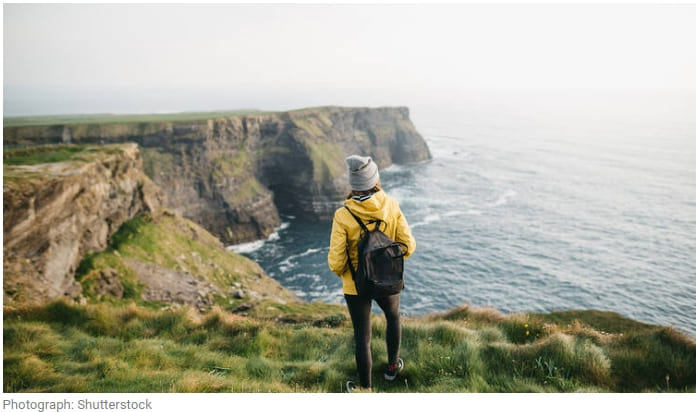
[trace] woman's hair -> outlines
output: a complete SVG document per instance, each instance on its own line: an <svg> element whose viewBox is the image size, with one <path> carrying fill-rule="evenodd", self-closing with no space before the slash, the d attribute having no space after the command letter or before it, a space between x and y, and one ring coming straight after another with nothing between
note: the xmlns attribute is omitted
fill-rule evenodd
<svg viewBox="0 0 697 412"><path fill-rule="evenodd" d="M346 199L350 199L354 196L359 196L366 195L379 192L381 188L379 181L373 188L365 191L357 191L353 190L347 195Z"/></svg>

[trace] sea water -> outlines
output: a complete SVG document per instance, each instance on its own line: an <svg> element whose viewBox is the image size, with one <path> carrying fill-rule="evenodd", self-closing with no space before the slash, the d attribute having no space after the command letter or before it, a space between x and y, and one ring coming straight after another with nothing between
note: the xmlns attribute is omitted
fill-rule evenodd
<svg viewBox="0 0 697 412"><path fill-rule="evenodd" d="M405 263L406 287L402 295L402 310L407 316L446 311L462 304L492 307L504 313L589 309L613 311L636 320L675 327L695 336L695 128L694 93L653 95L643 92L598 94L587 92L572 94L479 94L447 107L435 105L413 106L410 116L430 147L433 159L424 163L392 166L380 172L384 190L398 200L417 241L416 251ZM327 255L331 222L301 221L292 216L282 216L284 224L268 241L232 247L260 263L269 275L308 301L343 302L340 279L328 270Z"/></svg>

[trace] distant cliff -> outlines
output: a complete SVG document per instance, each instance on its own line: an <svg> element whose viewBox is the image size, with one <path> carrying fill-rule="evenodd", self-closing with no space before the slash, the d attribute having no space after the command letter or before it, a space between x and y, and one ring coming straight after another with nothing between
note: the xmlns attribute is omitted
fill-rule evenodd
<svg viewBox="0 0 697 412"><path fill-rule="evenodd" d="M322 107L287 112L228 115L211 114L209 118L148 117L141 121L132 117L122 123L117 116L105 121L79 122L72 121L40 125L10 126L4 128L4 147L60 143L110 143L135 142L140 145L145 173L166 193L166 206L206 228L227 244L242 242L267 237L280 223L279 212L306 218L329 219L348 189L343 158L354 153L372 156L380 167L426 160L431 157L428 147L411 122L407 108L361 108Z"/></svg>

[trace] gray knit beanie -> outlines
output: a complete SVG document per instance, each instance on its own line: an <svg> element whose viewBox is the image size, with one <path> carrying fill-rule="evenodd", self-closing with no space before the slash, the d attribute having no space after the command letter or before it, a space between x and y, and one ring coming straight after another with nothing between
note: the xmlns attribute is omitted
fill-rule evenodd
<svg viewBox="0 0 697 412"><path fill-rule="evenodd" d="M379 174L377 165L372 160L370 157L365 157L356 155L352 155L345 159L348 166L348 173L349 183L354 191L366 191L372 189L379 181Z"/></svg>

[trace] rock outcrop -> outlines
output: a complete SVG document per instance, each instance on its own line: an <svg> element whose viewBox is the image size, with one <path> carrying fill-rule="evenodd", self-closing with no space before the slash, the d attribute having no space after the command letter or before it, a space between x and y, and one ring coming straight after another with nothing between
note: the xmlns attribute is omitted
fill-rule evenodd
<svg viewBox="0 0 697 412"><path fill-rule="evenodd" d="M83 153L68 161L15 166L4 164L3 197L4 288L6 304L14 300L44 301L62 296L79 297L82 289L73 276L84 253L105 250L109 238L124 222L141 213L158 209L164 200L162 192L142 171L142 162L137 145L131 143ZM102 280L105 293L120 294L118 287L114 288L111 273L105 273Z"/></svg>
<svg viewBox="0 0 697 412"><path fill-rule="evenodd" d="M56 143L104 143L135 142L140 144L145 173L166 193L167 207L199 224L216 235L227 245L267 237L280 223L279 212L294 215L301 218L329 219L348 189L343 158L353 153L372 156L381 169L395 163L408 163L430 159L429 148L410 122L408 108L358 108L322 107L287 112L216 116L206 119L158 120L119 122L117 117L111 123L70 123L54 125L4 127L4 146Z"/></svg>

